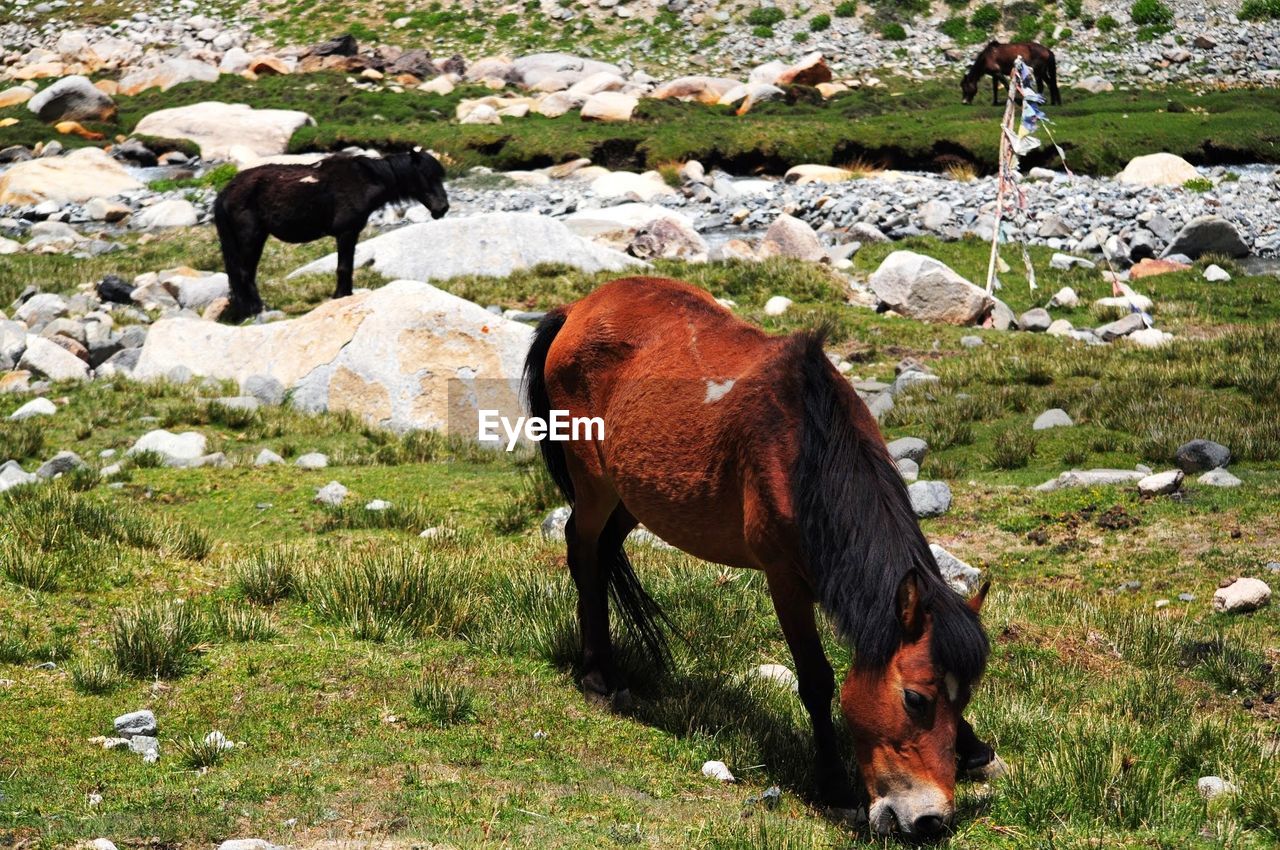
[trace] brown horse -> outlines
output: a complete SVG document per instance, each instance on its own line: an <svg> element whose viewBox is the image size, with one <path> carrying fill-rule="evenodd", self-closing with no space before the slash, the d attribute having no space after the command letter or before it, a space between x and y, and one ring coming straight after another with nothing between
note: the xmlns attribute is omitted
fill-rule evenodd
<svg viewBox="0 0 1280 850"><path fill-rule="evenodd" d="M993 88L993 105L999 105L998 92L1000 83L1006 81L1012 72L1015 58L1020 58L1031 69L1034 76L1038 92L1043 93L1047 83L1052 104L1061 105L1061 98L1057 83L1056 58L1050 49L1038 43L1000 43L992 40L980 53L962 80L961 85L964 104L971 104L976 95L981 78L985 75L991 76Z"/></svg>
<svg viewBox="0 0 1280 850"><path fill-rule="evenodd" d="M813 614L816 601L857 656L840 694L877 832L928 838L940 834L952 818L956 773L992 763L995 756L960 716L986 663L988 643L977 616L986 589L968 604L945 583L916 519L904 484L868 410L823 354L823 331L774 338L736 318L701 289L672 279L628 278L607 283L582 300L548 313L538 329L526 362L526 390L531 414L546 419L552 410L604 419L602 441L540 442L544 463L573 508L566 530L569 568L578 590L585 692L618 703L630 698L613 662L608 593L655 660L665 656L657 604L643 591L622 546L637 521L682 550L710 562L762 570L796 668L799 694L813 723L819 796L837 809L854 809L859 802L839 752L830 708L835 685Z"/></svg>

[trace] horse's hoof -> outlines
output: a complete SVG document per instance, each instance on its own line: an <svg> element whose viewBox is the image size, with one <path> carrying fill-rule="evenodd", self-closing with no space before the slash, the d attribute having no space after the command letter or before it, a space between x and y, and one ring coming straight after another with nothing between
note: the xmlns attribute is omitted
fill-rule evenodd
<svg viewBox="0 0 1280 850"><path fill-rule="evenodd" d="M1007 775L1009 769L1007 763L997 755L993 755L992 759L984 765L975 766L965 770L961 778L965 780L977 782L989 782Z"/></svg>
<svg viewBox="0 0 1280 850"><path fill-rule="evenodd" d="M624 688L617 691L612 695L611 706L612 710L619 712L623 712L630 711L634 706L634 700L629 689Z"/></svg>

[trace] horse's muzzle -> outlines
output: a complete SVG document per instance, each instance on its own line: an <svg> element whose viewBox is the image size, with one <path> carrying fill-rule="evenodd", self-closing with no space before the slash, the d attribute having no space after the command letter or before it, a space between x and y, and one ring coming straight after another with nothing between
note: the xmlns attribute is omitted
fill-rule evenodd
<svg viewBox="0 0 1280 850"><path fill-rule="evenodd" d="M437 220L445 216L449 209L448 203L439 208L430 208L432 218Z"/></svg>

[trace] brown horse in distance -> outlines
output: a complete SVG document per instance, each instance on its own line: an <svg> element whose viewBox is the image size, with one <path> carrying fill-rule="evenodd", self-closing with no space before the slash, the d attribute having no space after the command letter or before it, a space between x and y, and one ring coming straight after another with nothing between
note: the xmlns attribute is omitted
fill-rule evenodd
<svg viewBox="0 0 1280 850"><path fill-rule="evenodd" d="M999 105L998 95L1000 82L1007 80L1012 73L1015 59L1020 57L1031 70L1034 76L1038 92L1043 93L1047 83L1052 104L1061 105L1061 98L1057 83L1056 58L1050 49L1038 43L1000 43L992 40L979 54L962 80L961 86L964 104L971 104L976 95L981 78L985 75L991 76L993 88L993 105Z"/></svg>
<svg viewBox="0 0 1280 850"><path fill-rule="evenodd" d="M526 362L526 389L531 415L547 418L552 409L604 420L603 440L539 443L545 464L573 508L566 530L569 567L579 595L578 612L583 648L584 691L622 704L630 697L613 661L608 594L655 660L666 655L659 608L639 584L622 544L639 522L683 551L710 562L763 571L781 628L794 658L800 696L814 727L817 788L824 804L851 811L860 803L840 755L830 707L836 684L815 621L814 604L820 605L856 655L840 694L840 705L851 730L874 831L927 839L941 834L953 817L956 773L983 768L996 758L961 716L990 651L977 615L986 589L967 603L946 584L916 520L905 486L868 409L825 357L822 331L775 338L738 319L701 289L672 279L628 278L606 284L578 302L551 312L540 324Z"/></svg>

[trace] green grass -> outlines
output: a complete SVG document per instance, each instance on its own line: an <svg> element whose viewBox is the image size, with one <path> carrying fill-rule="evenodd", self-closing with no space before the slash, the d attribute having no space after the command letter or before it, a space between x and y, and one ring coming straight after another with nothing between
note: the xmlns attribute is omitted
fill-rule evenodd
<svg viewBox="0 0 1280 850"><path fill-rule="evenodd" d="M793 693L743 676L758 663L790 663L761 574L718 569L677 552L635 547L636 572L676 625L671 671L649 670L620 629L619 657L637 700L633 712L617 715L589 705L575 685L574 592L561 545L542 542L537 525L559 499L530 457L483 451L434 435L375 432L350 416L309 416L270 407L248 421L230 420L207 402L234 389L117 382L54 388L67 402L42 427L33 460L70 445L85 457L128 446L158 418L170 428L199 430L236 464L232 469L133 468L123 489L55 483L0 496L0 567L16 546L56 578L40 590L0 572L0 680L0 765L0 841L57 847L96 837L190 848L250 835L305 848L318 840L513 846L848 847L884 845L828 819L812 804L806 716ZM1205 288L1197 269L1141 282L1178 342L1166 349L1088 348L1041 335L980 331L982 348L959 345L974 329L928 326L846 305L847 282L823 267L776 260L762 264L658 265L738 303L737 313L777 333L833 319L833 345L863 378L889 379L904 356L924 361L941 380L901 396L883 425L886 436L923 436L930 444L921 477L948 479L956 497L950 513L924 523L925 533L994 580L983 618L993 639L992 661L969 714L1015 769L1005 781L958 789L959 820L946 848L1275 846L1280 839L1280 796L1274 787L1274 731L1280 608L1241 617L1212 614L1210 598L1224 575L1263 575L1280 533L1273 508L1280 495L1279 280L1233 273L1232 286ZM1028 488L1072 466L1167 466L1178 441L1204 435L1231 446L1244 487L1221 492L1187 482L1185 499L1144 499L1126 487L1040 493ZM574 299L608 278L548 265L503 279L464 277L441 285L480 302L535 310ZM89 744L121 711L153 708L163 730L159 765ZM1016 273L1005 276L1002 297L1018 312L1070 284L1086 304L1110 291L1097 272L1048 270L1048 251L1034 250L1042 287L1034 296ZM109 260L115 268L147 270L210 257L208 232L196 230L129 247ZM976 280L987 261L982 243L922 240L861 249L853 272L865 275L894 247L926 251ZM313 249L277 246L264 263L267 300L300 311L324 298L313 282L280 279ZM333 462L321 480L288 466L253 468L250 461L265 446L288 458L323 450ZM25 272L71 288L105 268L39 256ZM1197 777L1213 773L1240 786L1240 794L1207 805L1194 790ZM352 490L344 512L314 504L315 488L334 477ZM1047 407L1065 408L1077 425L1032 434L1031 421ZM726 787L700 776L701 763L724 759L741 781ZM765 317L763 303L781 293L797 302L783 317ZM843 674L850 656L824 629L832 665ZM361 506L377 497L405 512L392 521ZM213 728L246 745L225 751L204 743ZM772 784L784 790L776 810L751 801ZM451 532L427 541L415 535L427 523ZM2 267L0 285L15 286L22 273ZM1054 315L1091 322L1088 306ZM1153 607L1186 591L1197 601ZM102 804L85 807L90 788L102 788Z"/></svg>
<svg viewBox="0 0 1280 850"><path fill-rule="evenodd" d="M986 106L963 107L954 81L890 81L889 87L846 91L823 103L766 103L739 117L730 108L644 100L629 124L582 122L572 113L557 120L534 116L506 121L500 126L459 126L451 120L459 99L491 93L466 86L445 97L419 92L364 92L353 89L341 75L313 74L264 78L254 83L228 74L214 84L185 84L165 92L151 91L120 100L118 124L99 127L110 135L130 130L142 116L157 109L204 100L251 101L259 107L305 109L317 119L317 126L298 129L289 144L293 151L336 150L351 145L404 148L420 144L448 154L459 170L479 165L508 170L545 166L584 155L607 167L644 169L692 158L742 174L762 169L780 173L793 164L809 162L839 164L859 159L902 167L938 170L959 158L991 173L997 156L996 113ZM1135 151L1166 150L1196 163L1231 161L1280 162L1280 134L1269 116L1280 107L1280 93L1273 89L1217 91L1172 88L1070 95L1065 105L1054 109L1055 137L1061 141L1074 171L1091 174L1119 172ZM34 143L49 135L46 127L27 121L0 131L0 145ZM1027 166L1059 164L1052 147L1026 156ZM1185 104L1189 110L1175 113L1166 110L1170 100Z"/></svg>

